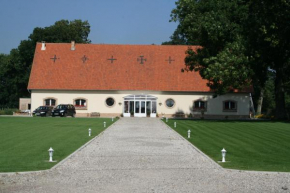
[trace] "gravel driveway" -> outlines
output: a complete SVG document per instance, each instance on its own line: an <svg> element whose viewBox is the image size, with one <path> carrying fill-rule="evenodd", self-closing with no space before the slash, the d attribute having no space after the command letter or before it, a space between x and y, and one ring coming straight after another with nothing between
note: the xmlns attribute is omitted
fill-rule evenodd
<svg viewBox="0 0 290 193"><path fill-rule="evenodd" d="M12 174L0 174L0 192L99 192L119 192L129 193L132 192L290 192L290 173L262 172L249 172L223 169L217 164L200 152L193 146L164 124L159 119L149 118L123 118L89 143L86 147L82 148L67 159L59 164L53 169L46 171L28 173Z"/></svg>

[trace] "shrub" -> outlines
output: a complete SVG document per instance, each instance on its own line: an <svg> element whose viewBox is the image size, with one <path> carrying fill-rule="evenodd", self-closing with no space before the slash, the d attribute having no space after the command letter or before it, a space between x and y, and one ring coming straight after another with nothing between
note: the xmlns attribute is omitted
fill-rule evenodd
<svg viewBox="0 0 290 193"><path fill-rule="evenodd" d="M0 115L13 115L13 111L14 112L18 111L18 109L4 109L0 110Z"/></svg>
<svg viewBox="0 0 290 193"><path fill-rule="evenodd" d="M269 115L262 114L258 115L255 115L255 118L260 119L272 119L276 118L272 115Z"/></svg>

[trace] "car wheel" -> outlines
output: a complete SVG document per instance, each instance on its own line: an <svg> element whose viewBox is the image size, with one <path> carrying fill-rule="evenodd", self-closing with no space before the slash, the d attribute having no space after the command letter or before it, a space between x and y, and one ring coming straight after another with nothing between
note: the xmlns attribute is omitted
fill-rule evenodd
<svg viewBox="0 0 290 193"><path fill-rule="evenodd" d="M65 113L64 112L63 117L67 117L67 114Z"/></svg>

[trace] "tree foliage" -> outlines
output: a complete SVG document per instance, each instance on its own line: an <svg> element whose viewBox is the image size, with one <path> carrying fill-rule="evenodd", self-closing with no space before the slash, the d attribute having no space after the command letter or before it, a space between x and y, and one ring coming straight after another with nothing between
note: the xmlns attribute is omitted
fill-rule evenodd
<svg viewBox="0 0 290 193"><path fill-rule="evenodd" d="M38 42L44 41L52 43L68 43L74 40L75 42L80 43L88 43L92 42L88 38L90 31L90 26L88 21L74 20L75 21L61 20L56 22L51 26L43 28L36 27L33 31L29 36L27 40L22 40L19 45L17 49L12 49L9 55L0 54L0 78L1 82L0 89L1 89L0 96L0 107L18 107L19 97L29 97L30 94L27 90L27 86L34 55L36 44Z"/></svg>
<svg viewBox="0 0 290 193"><path fill-rule="evenodd" d="M223 94L234 89L241 89L246 85L250 84L249 78L253 73L249 65L248 57L245 54L245 43L242 38L243 29L241 25L247 18L247 14L244 13L249 9L247 5L243 0L238 1L216 0L206 1L184 0L177 1L177 7L171 13L172 21L179 21L178 30L184 36L188 44L197 44L202 47L196 53L189 49L185 60L186 66L183 70L188 71L199 71L201 76L209 81L207 85L218 93L216 94Z"/></svg>
<svg viewBox="0 0 290 193"><path fill-rule="evenodd" d="M201 47L196 53L189 49L185 60L186 65L184 71L199 71L200 75L209 81L208 86L215 90L216 94L223 94L234 89L240 89L251 84L255 84L264 87L268 77L268 70L272 69L276 72L275 81L276 118L281 119L286 118L285 105L285 95L286 83L289 82L290 62L289 56L290 12L290 4L289 0L279 0L275 1L269 0L235 0L231 1L223 0L180 0L176 2L176 7L172 12L171 17L173 21L179 22L178 28L179 36L185 39L187 44L199 44Z"/></svg>
<svg viewBox="0 0 290 193"><path fill-rule="evenodd" d="M254 66L256 70L255 72L259 73L259 68L272 68L275 72L275 82L274 80L275 90L276 118L283 119L286 117L285 100L285 95L287 91L287 82L289 82L290 64L290 14L290 0L276 0L278 1L265 0L261 1L257 0L251 0L249 4L249 18L246 24L244 25L248 27L246 33L248 40L248 47L250 51L250 55L255 61L259 61L258 65Z"/></svg>
<svg viewBox="0 0 290 193"><path fill-rule="evenodd" d="M170 41L162 42L162 45L185 45L189 44L186 42L188 42L183 34L181 33L179 28L177 28L174 32L172 36L170 36Z"/></svg>

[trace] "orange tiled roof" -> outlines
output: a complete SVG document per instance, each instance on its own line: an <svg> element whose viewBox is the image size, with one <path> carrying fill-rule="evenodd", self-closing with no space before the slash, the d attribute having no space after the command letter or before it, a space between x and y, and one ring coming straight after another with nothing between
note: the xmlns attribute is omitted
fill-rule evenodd
<svg viewBox="0 0 290 193"><path fill-rule="evenodd" d="M201 78L198 72L186 72L182 73L181 70L184 66L185 52L189 46L145 45L120 45L86 44L76 44L73 52L70 43L46 43L46 50L41 50L41 43L37 43L34 59L29 82L28 89L77 90L141 90L164 91L185 91L208 92L211 90L206 86L207 81ZM191 46L195 51L197 46ZM140 61L143 57L143 62Z"/></svg>

